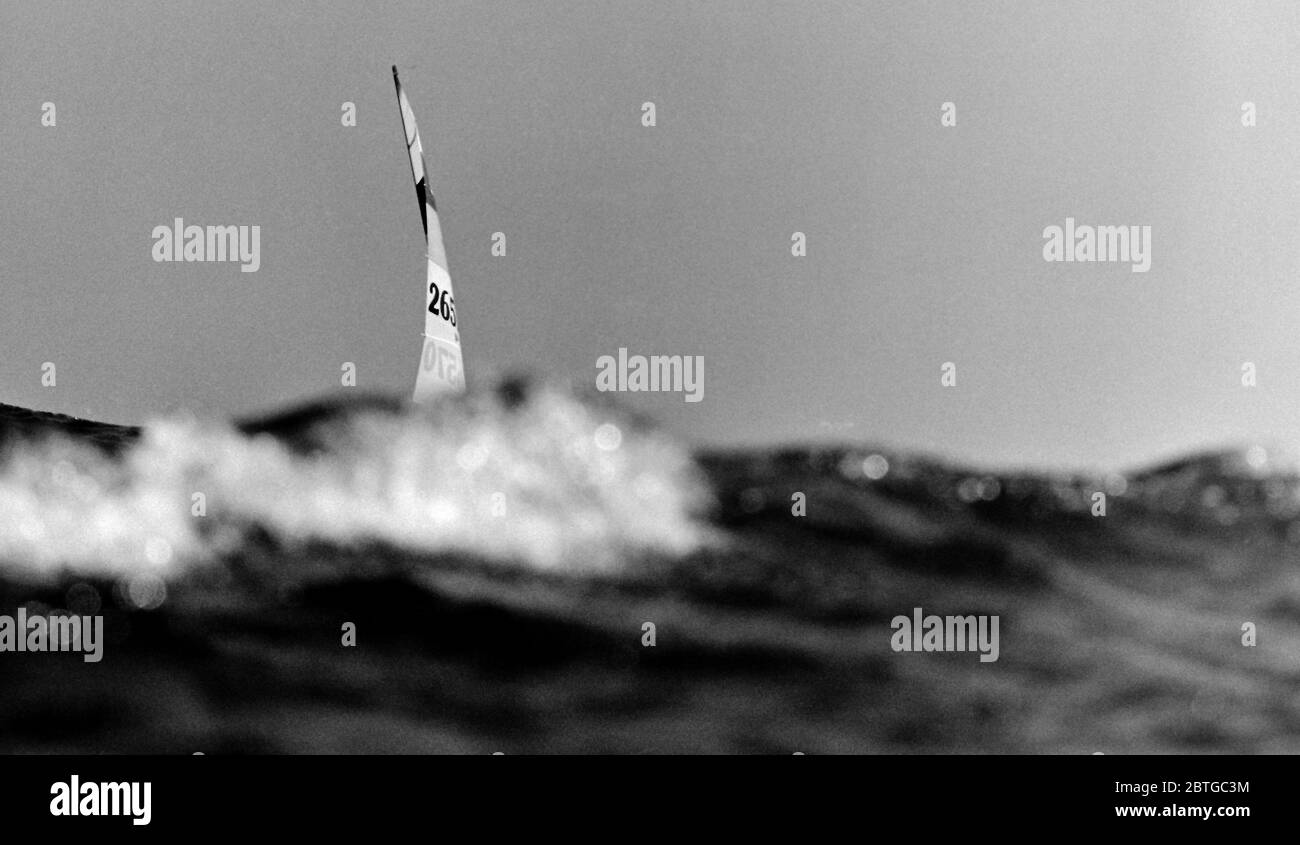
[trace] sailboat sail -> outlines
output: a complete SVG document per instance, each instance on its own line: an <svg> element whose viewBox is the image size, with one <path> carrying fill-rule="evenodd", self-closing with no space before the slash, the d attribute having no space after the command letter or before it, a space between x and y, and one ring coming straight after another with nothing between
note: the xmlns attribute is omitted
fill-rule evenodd
<svg viewBox="0 0 1300 845"><path fill-rule="evenodd" d="M421 143L414 116L394 66L393 73L413 178L425 233L427 249L427 276L424 342L413 398L416 403L427 402L444 393L459 393L464 391L464 377L456 308L436 205L428 181Z"/></svg>

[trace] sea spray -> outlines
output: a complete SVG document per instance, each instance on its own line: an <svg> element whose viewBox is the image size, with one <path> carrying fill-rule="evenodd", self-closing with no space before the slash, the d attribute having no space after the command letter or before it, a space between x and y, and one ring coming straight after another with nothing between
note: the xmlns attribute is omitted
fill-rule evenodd
<svg viewBox="0 0 1300 845"><path fill-rule="evenodd" d="M640 556L682 556L700 547L705 532L694 516L708 503L706 489L686 451L665 435L611 407L580 399L562 389L543 387L512 403L489 392L426 410L407 406L394 411L342 405L312 423L309 449L299 440L245 433L231 425L179 415L149 422L138 441L117 458L66 437L49 437L12 446L0 462L0 567L9 574L48 581L66 567L82 574L116 576L146 573L165 578L239 550L252 533L292 549L315 543L339 546L386 546L426 556L451 552L554 571L612 571Z"/></svg>

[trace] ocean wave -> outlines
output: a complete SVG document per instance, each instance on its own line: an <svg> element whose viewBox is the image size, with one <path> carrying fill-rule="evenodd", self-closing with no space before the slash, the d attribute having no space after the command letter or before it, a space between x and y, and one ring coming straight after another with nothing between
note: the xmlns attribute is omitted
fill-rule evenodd
<svg viewBox="0 0 1300 845"><path fill-rule="evenodd" d="M329 403L269 424L241 426L183 415L152 420L116 452L58 432L8 442L0 464L0 568L7 576L47 582L67 572L89 576L170 578L245 548L252 536L285 548L379 545L424 556L456 554L550 571L613 572L645 557L675 558L700 548L708 536L697 516L710 505L708 491L688 452L662 432L606 403L554 386L504 386L424 409L391 403Z"/></svg>
<svg viewBox="0 0 1300 845"><path fill-rule="evenodd" d="M1298 474L1283 455L1256 446L1205 453L1131 473L1067 474L999 472L867 445L716 451L694 455L647 422L596 397L511 382L421 411L387 399L328 401L233 425L175 415L132 430L0 405L0 612L104 614L105 660L0 660L10 697L0 714L0 751L207 753L432 751L529 753L654 752L1295 752L1300 721L1300 576L1295 573ZM999 617L1000 658L892 651L892 619L916 612ZM194 493L203 493L206 515L194 516ZM340 641L350 622L357 647Z"/></svg>

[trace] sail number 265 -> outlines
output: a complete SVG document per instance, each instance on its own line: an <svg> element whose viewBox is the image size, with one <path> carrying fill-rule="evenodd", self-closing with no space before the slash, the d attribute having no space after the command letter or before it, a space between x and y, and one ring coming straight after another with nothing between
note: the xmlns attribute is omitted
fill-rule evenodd
<svg viewBox="0 0 1300 845"><path fill-rule="evenodd" d="M449 321L452 326L456 326L456 317L453 297L448 290L440 290L436 283L430 282L430 293L432 297L427 307L430 313L440 316L445 320Z"/></svg>

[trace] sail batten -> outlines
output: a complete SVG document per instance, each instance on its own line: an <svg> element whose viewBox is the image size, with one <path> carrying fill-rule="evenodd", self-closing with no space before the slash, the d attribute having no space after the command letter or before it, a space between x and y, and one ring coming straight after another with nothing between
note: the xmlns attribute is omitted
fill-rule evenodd
<svg viewBox="0 0 1300 845"><path fill-rule="evenodd" d="M427 245L426 260L425 318L424 343L413 398L418 403L430 401L445 393L462 393L465 385L457 314L437 207L431 190L421 141L413 112L401 85L395 65L393 74L411 169Z"/></svg>

